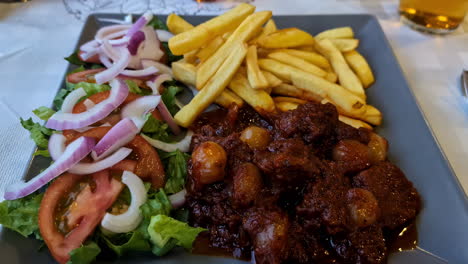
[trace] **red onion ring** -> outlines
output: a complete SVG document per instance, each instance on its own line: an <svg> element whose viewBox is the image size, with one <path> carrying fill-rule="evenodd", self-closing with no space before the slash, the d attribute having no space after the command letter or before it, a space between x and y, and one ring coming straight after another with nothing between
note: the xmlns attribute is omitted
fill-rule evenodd
<svg viewBox="0 0 468 264"><path fill-rule="evenodd" d="M156 33L158 37L158 39L162 42L168 42L170 38L172 38L174 35L168 31L164 30L162 30L158 29L157 31L156 29Z"/></svg>
<svg viewBox="0 0 468 264"><path fill-rule="evenodd" d="M157 107L162 117L166 122L172 131L175 135L179 135L181 132L181 130L177 123L175 121L173 117L162 100L161 101Z"/></svg>
<svg viewBox="0 0 468 264"><path fill-rule="evenodd" d="M124 36L128 31L131 26L129 25L110 25L112 26L107 26L102 28L98 30L95 36L95 40L99 43L103 43L101 42L105 39L112 39Z"/></svg>
<svg viewBox="0 0 468 264"><path fill-rule="evenodd" d="M148 76L153 75L159 72L160 71L156 68L152 66L151 66L141 70L125 70L120 74L123 75L131 77L144 77Z"/></svg>
<svg viewBox="0 0 468 264"><path fill-rule="evenodd" d="M95 145L95 142L93 138L85 137L80 137L69 145L58 159L46 169L28 182L23 182L14 184L7 187L4 197L7 200L12 200L24 197L34 192L76 164L89 154Z"/></svg>
<svg viewBox="0 0 468 264"><path fill-rule="evenodd" d="M46 127L57 130L72 129L83 128L103 119L119 106L120 106L127 96L129 92L128 87L124 81L115 79L110 82L111 87L112 87L109 98L97 104L89 110L79 114L67 113L58 112L51 116L47 122Z"/></svg>
<svg viewBox="0 0 468 264"><path fill-rule="evenodd" d="M185 198L187 191L186 193L186 189L182 189L182 190L176 193L171 195L168 197L170 201L173 208L179 208L185 204L186 198Z"/></svg>
<svg viewBox="0 0 468 264"><path fill-rule="evenodd" d="M80 48L80 50L87 53L97 49L99 47L99 43L95 40L91 40L83 44Z"/></svg>
<svg viewBox="0 0 468 264"><path fill-rule="evenodd" d="M91 154L92 158L96 160L106 157L117 149L125 145L132 140L139 131L139 130L135 125L133 121L129 118L124 118L110 129L104 136L96 145Z"/></svg>
<svg viewBox="0 0 468 264"><path fill-rule="evenodd" d="M145 34L141 31L137 31L131 38L128 44L128 47L127 47L131 55L135 55L137 54L138 48L140 45L145 39Z"/></svg>
<svg viewBox="0 0 468 264"><path fill-rule="evenodd" d="M132 151L132 149L123 147L116 151L111 155L101 160L96 162L88 163L81 162L75 165L67 171L71 173L78 174L89 174L97 172L111 167L126 158Z"/></svg>
<svg viewBox="0 0 468 264"><path fill-rule="evenodd" d="M56 161L62 155L66 148L65 146L66 138L66 137L61 134L55 133L54 132L49 139L48 147L49 153L52 159L52 160Z"/></svg>
<svg viewBox="0 0 468 264"><path fill-rule="evenodd" d="M131 26L126 34L126 36L131 37L138 31L145 26L148 22L152 20L153 16L152 14L153 13L147 12L144 14Z"/></svg>
<svg viewBox="0 0 468 264"><path fill-rule="evenodd" d="M171 81L172 79L173 78L169 75L165 73L157 76L151 80L146 82L147 85L152 89L153 93L153 95L159 95L160 93L160 86L166 81ZM153 67L155 66L150 66Z"/></svg>
<svg viewBox="0 0 468 264"><path fill-rule="evenodd" d="M151 60L146 59L142 59L141 62L141 63L144 68L152 66L156 67L161 73L165 73L171 76L173 76L173 73L171 68L166 65L162 63Z"/></svg>
<svg viewBox="0 0 468 264"><path fill-rule="evenodd" d="M146 120L144 118L146 114L152 111L157 107L161 100L161 97L157 95L153 95L151 96L147 96L141 97L128 104L122 108L121 115L122 118L130 118L138 128L140 130L143 126Z"/></svg>
<svg viewBox="0 0 468 264"><path fill-rule="evenodd" d="M168 143L153 139L143 134L140 135L149 143L149 144L158 149L168 152L172 152L178 150L179 150L183 152L188 152L190 147L191 140L194 132L189 130L185 136L182 140L176 143Z"/></svg>
<svg viewBox="0 0 468 264"><path fill-rule="evenodd" d="M111 80L118 76L127 66L130 60L130 54L126 48L120 48L120 58L112 64L112 66L105 70L95 75L95 79L97 84L102 84Z"/></svg>
<svg viewBox="0 0 468 264"><path fill-rule="evenodd" d="M79 89L74 90L69 94L68 94L64 100L61 108L61 112L64 113L70 113L72 112L74 107L79 100L80 99L85 96L87 95L84 89L83 88L79 88Z"/></svg>

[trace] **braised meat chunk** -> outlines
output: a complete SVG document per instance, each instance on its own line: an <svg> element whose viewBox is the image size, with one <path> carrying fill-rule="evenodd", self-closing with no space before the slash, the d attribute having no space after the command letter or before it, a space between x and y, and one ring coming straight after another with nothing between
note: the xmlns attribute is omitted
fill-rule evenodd
<svg viewBox="0 0 468 264"><path fill-rule="evenodd" d="M353 186L369 190L377 198L381 212L381 220L382 226L392 229L402 226L415 218L420 209L421 205L419 194L412 184L405 176L399 168L389 162L381 162L367 170L363 171L353 178Z"/></svg>
<svg viewBox="0 0 468 264"><path fill-rule="evenodd" d="M248 258L257 263L347 263L376 264L385 263L394 233L398 234L400 229L414 220L421 207L419 194L400 169L387 160L388 143L384 138L367 129L356 129L339 121L337 111L333 105L310 102L294 110L262 117L249 107L237 108L205 113L197 120L192 128L195 133L191 141L192 156L188 165L187 204L190 224L209 229L197 241L207 241L207 247L221 249L235 257Z"/></svg>

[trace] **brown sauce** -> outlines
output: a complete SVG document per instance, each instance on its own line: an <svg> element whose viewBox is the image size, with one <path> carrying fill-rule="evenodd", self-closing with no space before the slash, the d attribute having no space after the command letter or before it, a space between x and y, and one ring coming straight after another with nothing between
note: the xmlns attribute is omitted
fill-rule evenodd
<svg viewBox="0 0 468 264"><path fill-rule="evenodd" d="M205 255L219 257L233 258L242 260L246 261L250 261L250 257L247 257L242 254L238 248L238 250L234 249L235 250L228 249L218 248L210 246L209 236L209 232L200 233L194 242L192 248L192 254L201 255Z"/></svg>
<svg viewBox="0 0 468 264"><path fill-rule="evenodd" d="M388 236L388 253L392 253L415 249L417 245L417 241L418 235L416 225L414 222L403 228L399 231L401 232L396 232Z"/></svg>

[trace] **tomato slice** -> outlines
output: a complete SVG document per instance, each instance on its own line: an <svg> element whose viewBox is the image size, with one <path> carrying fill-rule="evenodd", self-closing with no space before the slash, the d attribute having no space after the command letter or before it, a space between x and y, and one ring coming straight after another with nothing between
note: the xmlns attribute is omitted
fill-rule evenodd
<svg viewBox="0 0 468 264"><path fill-rule="evenodd" d="M97 104L103 101L109 97L110 93L110 91L104 91L97 93L90 96L87 99L91 100L93 103ZM75 105L73 109L73 113L81 113L86 111L87 109L85 105L84 100L79 102ZM141 97L141 96L130 92L122 104L122 106L123 106Z"/></svg>
<svg viewBox="0 0 468 264"><path fill-rule="evenodd" d="M134 172L136 168L137 162L138 161L127 159L125 159L121 161L110 167L110 170L125 171L127 171Z"/></svg>
<svg viewBox="0 0 468 264"><path fill-rule="evenodd" d="M97 54L93 56L88 58L89 59L84 60L81 55L84 53L84 52L80 50L78 53L78 56L80 60L85 62L92 63L100 64L101 62L99 58L99 55Z"/></svg>
<svg viewBox="0 0 468 264"><path fill-rule="evenodd" d="M105 70L105 68L100 68L96 69L92 69L74 73L67 75L67 80L68 82L76 84L76 83L83 82L95 83L94 75L100 72Z"/></svg>
<svg viewBox="0 0 468 264"><path fill-rule="evenodd" d="M104 216L107 210L113 204L123 187L122 183L110 177L109 171L105 170L92 174L92 179L95 183L95 188L94 190L88 185L80 192L74 202L71 214L67 216L68 220L68 226L73 228L67 235L62 234L58 229L56 225L56 209L60 201L65 197L72 187L80 181L86 176L67 173L57 178L47 189L41 202L38 219L40 232L52 255L59 263L66 263L69 258L69 253L74 249L78 248L94 230Z"/></svg>
<svg viewBox="0 0 468 264"><path fill-rule="evenodd" d="M136 163L134 173L144 180L147 181L151 181L153 188L160 188L164 187L165 179L165 175L164 168L157 152L149 143L140 136L138 135L130 142L125 146L132 149L134 154L136 154ZM81 136L91 137L97 140L99 140L109 131L111 127L96 127L81 133L77 132L64 132L64 135L67 139L67 145Z"/></svg>

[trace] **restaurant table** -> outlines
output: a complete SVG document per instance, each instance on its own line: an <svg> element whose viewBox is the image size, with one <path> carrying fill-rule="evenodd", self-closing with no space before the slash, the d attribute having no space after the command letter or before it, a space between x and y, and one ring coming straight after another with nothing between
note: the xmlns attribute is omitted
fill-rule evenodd
<svg viewBox="0 0 468 264"><path fill-rule="evenodd" d="M62 59L73 52L85 20L90 13L98 12L123 13L141 13L148 11L158 14L167 14L173 12L184 15L213 15L218 14L234 6L239 1L221 1L201 4L191 0L119 0L115 1L103 0L32 0L26 3L0 3L0 197L2 201L5 187L23 177L35 145L29 138L29 133L20 126L19 118L30 118L32 110L42 105L50 106L56 92L61 84L68 63ZM377 17L395 53L412 90L436 138L449 161L465 191L468 191L468 99L464 96L460 79L463 67L468 68L468 33L468 23L467 19L454 33L444 36L430 35L412 30L400 22L397 10L399 1L391 0L297 0L292 1L278 0L256 0L251 3L257 6L257 10L272 10L275 15L316 14L352 14L369 13Z"/></svg>

